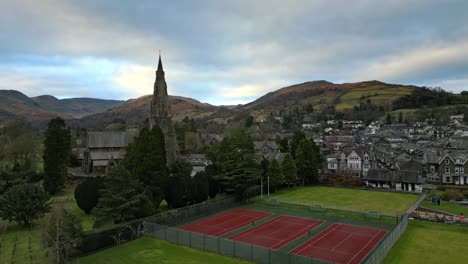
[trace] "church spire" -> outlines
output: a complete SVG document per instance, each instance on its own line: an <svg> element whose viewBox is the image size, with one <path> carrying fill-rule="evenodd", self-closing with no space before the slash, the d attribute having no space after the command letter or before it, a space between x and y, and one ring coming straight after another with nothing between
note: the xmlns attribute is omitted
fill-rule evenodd
<svg viewBox="0 0 468 264"><path fill-rule="evenodd" d="M163 71L163 68L161 58L161 50L159 50L159 58L157 71Z"/></svg>

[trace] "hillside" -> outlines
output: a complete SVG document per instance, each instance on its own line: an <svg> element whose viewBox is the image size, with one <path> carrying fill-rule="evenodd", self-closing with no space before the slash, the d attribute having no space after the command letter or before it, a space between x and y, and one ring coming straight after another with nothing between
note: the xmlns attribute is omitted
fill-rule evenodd
<svg viewBox="0 0 468 264"><path fill-rule="evenodd" d="M130 100L123 104L103 112L81 118L81 127L101 127L114 122L117 119L124 119L128 125L136 125L145 121L149 113L152 96L151 95L147 95L134 99ZM194 99L178 96L169 96L169 100L171 105L172 118L176 121L182 120L186 116L193 118L201 118L212 115L218 107L206 103L202 103Z"/></svg>
<svg viewBox="0 0 468 264"><path fill-rule="evenodd" d="M20 92L13 90L0 90L0 125L6 123L14 121L21 121L28 122L35 126L36 125L40 125L57 116L59 116L65 119L73 119L73 117L67 114L54 112L41 109L38 103L33 100Z"/></svg>
<svg viewBox="0 0 468 264"><path fill-rule="evenodd" d="M314 81L295 85L289 86L267 94L252 102L242 107L242 109L256 110L268 108L269 109L286 108L299 105L305 106L311 104L316 109L320 109L326 106L333 105L338 110L350 110L364 98L369 99L374 103L379 105L390 104L395 100L403 96L411 94L417 87L411 86L388 84L377 81L372 81L353 83L334 84L326 81Z"/></svg>
<svg viewBox="0 0 468 264"><path fill-rule="evenodd" d="M272 112L283 111L298 106L305 107L312 107L316 110L326 110L332 107L341 112L352 113L355 106L371 102L375 107L382 106L388 111L399 109L414 109L422 107L431 107L456 104L465 104L468 100L468 96L455 95L446 93L442 93L426 88L408 85L389 84L378 81L371 81L337 84L325 81L312 81L285 87L267 94L248 104L233 106L215 106L189 98L178 96L169 96L174 121L182 120L186 116L203 121L210 121L224 123L229 120L240 121L252 114L257 120L264 119ZM19 92L11 90L0 90L0 122L16 120L24 120L30 122L42 122L58 115L70 120L76 118L82 118L73 122L83 127L102 127L115 122L117 120L124 120L130 126L141 124L147 119L151 100L151 94L126 101L106 100L87 98L58 99L52 96L42 96L30 98ZM367 114L366 110L360 110L358 117Z"/></svg>
<svg viewBox="0 0 468 264"><path fill-rule="evenodd" d="M124 101L116 100L108 100L89 98L80 98L62 99L58 99L52 96L48 95L41 96L30 98L38 104L41 109L52 112L68 114L74 117L79 118L84 116L101 112L124 103Z"/></svg>
<svg viewBox="0 0 468 264"><path fill-rule="evenodd" d="M0 90L0 124L16 121L21 121L28 122L35 126L40 126L44 124L54 117L59 116L67 120L73 120L91 114L97 113L122 104L124 101L83 98L59 99L49 95L40 96L31 98L16 90Z"/></svg>

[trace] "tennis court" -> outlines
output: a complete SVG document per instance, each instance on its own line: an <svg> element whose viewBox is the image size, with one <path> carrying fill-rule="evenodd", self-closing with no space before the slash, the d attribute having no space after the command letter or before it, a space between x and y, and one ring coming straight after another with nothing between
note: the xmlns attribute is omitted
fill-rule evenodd
<svg viewBox="0 0 468 264"><path fill-rule="evenodd" d="M372 250L385 235L388 231L384 230L343 224L333 224L316 236L290 251L291 254L306 256L313 258L335 263L354 264L360 263Z"/></svg>
<svg viewBox="0 0 468 264"><path fill-rule="evenodd" d="M257 211L245 209L236 209L207 219L197 222L180 227L180 229L193 232L214 236L220 236L224 234L228 233L234 230L251 223L263 219L273 214Z"/></svg>
<svg viewBox="0 0 468 264"><path fill-rule="evenodd" d="M323 221L313 219L309 219L291 216L282 215L263 224L251 229L230 237L229 239L247 243L273 249L275 250L280 248L301 236L323 223Z"/></svg>

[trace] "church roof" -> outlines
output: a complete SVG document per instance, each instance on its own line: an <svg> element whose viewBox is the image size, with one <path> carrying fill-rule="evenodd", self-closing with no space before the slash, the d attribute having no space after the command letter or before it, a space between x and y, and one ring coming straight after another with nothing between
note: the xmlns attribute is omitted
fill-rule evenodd
<svg viewBox="0 0 468 264"><path fill-rule="evenodd" d="M133 138L127 132L108 131L104 132L88 132L88 148L122 148L126 147L130 143Z"/></svg>

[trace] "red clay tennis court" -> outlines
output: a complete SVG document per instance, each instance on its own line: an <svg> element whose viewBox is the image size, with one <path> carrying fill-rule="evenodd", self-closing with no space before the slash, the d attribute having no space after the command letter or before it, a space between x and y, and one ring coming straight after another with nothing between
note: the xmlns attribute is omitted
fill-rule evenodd
<svg viewBox="0 0 468 264"><path fill-rule="evenodd" d="M323 221L302 218L290 216L280 216L276 218L256 227L233 236L228 239L230 239L260 246L270 248L276 250L294 240L323 223Z"/></svg>
<svg viewBox="0 0 468 264"><path fill-rule="evenodd" d="M242 209L236 209L204 220L180 227L180 229L204 234L214 236L220 236L248 224L252 224L252 221L257 221L271 215L270 213L256 211L252 210Z"/></svg>
<svg viewBox="0 0 468 264"><path fill-rule="evenodd" d="M385 235L388 231L378 229L354 226L343 224L333 224L316 236L292 250L290 253L298 255L308 256L313 258L335 263L356 264L360 263L369 253L374 247Z"/></svg>

